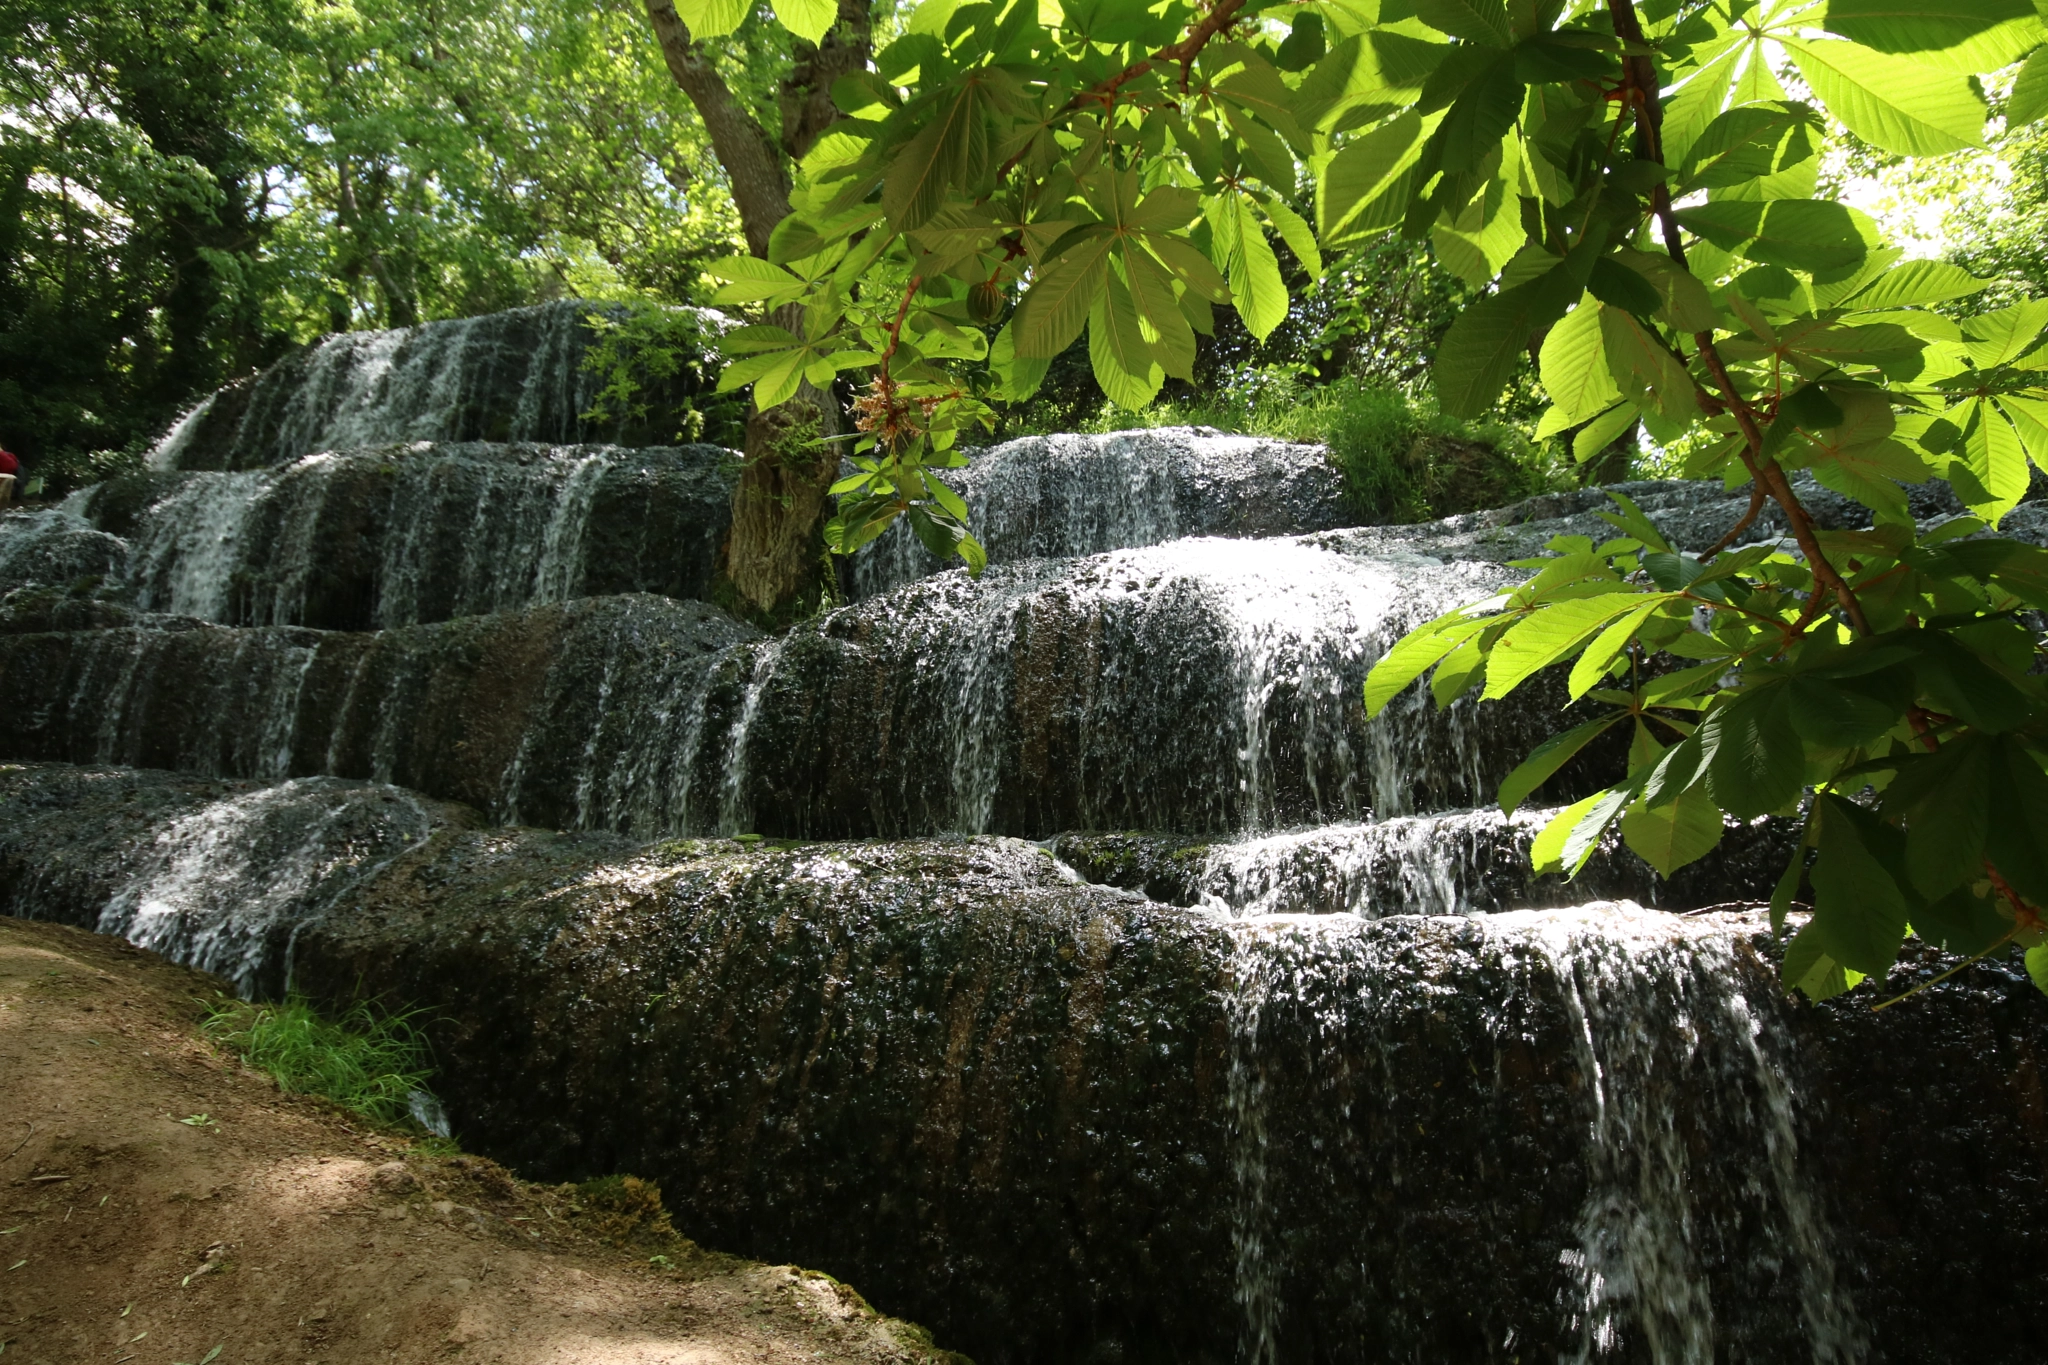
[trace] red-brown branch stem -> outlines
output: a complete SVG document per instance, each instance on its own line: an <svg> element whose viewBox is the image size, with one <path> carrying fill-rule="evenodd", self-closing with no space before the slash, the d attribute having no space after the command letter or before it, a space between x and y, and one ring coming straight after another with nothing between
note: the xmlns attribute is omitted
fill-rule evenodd
<svg viewBox="0 0 2048 1365"><path fill-rule="evenodd" d="M1693 334L1699 354L1713 376L1727 409L1735 416L1746 446L1741 456L1753 480L1781 508L1814 576L1816 594L1824 587L1841 606L1856 630L1868 634L1869 622L1852 588L1822 552L1812 521L1778 464L1764 450L1763 432L1752 404L1742 396L1716 346L1710 329ZM1623 56L1625 99L1635 110L1641 156L1664 165L1658 83L1652 58L1639 52ZM1683 268L1687 265L1667 186L1657 185L1651 199L1671 257ZM1617 37L1638 48L1648 45L1632 0L1607 0Z"/></svg>

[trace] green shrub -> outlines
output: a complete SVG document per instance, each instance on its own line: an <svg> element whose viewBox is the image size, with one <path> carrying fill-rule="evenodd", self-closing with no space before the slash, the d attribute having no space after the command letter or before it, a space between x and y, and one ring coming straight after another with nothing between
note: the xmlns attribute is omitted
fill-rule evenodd
<svg viewBox="0 0 2048 1365"><path fill-rule="evenodd" d="M385 1125L407 1121L411 1094L423 1089L432 1072L428 1045L413 1023L417 1011L392 1015L360 1002L333 1020L323 1017L304 997L292 996L280 1004L253 1004L218 995L208 1006L202 1029L213 1042L236 1053L249 1065L272 1075L284 1092L323 1096L366 1118Z"/></svg>

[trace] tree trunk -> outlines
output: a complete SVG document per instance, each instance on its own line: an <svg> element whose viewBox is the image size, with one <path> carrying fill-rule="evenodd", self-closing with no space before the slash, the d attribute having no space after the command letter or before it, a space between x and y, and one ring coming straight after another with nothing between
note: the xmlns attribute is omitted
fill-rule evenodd
<svg viewBox="0 0 2048 1365"><path fill-rule="evenodd" d="M1639 421L1630 423L1617 437L1586 461L1581 470L1582 485L1590 487L1623 482L1629 478L1633 462L1639 452L1639 434L1642 426Z"/></svg>
<svg viewBox="0 0 2048 1365"><path fill-rule="evenodd" d="M838 435L843 425L836 400L806 382L787 404L749 415L723 573L746 612L774 625L817 601L828 578L820 532L826 514L827 492L838 471L837 447L812 445L818 437ZM646 9L670 73L698 111L730 183L750 252L765 259L772 230L789 212L790 181L785 158L799 159L840 115L830 101L830 86L839 76L865 68L871 48L868 0L839 0L839 24L816 49L800 42L794 70L781 86L784 138L780 147L738 100L694 41L671 0L646 0ZM799 309L780 309L773 320L792 329L802 326Z"/></svg>

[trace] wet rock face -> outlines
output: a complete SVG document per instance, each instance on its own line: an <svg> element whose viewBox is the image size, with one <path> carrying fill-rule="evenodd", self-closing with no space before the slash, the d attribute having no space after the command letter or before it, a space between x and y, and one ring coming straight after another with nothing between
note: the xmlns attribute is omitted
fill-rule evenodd
<svg viewBox="0 0 2048 1365"><path fill-rule="evenodd" d="M296 459L315 452L396 442L461 441L572 443L632 438L589 420L599 379L582 365L592 335L585 319L595 305L574 299L492 314L387 331L339 333L292 354L257 377L221 389L173 427L150 455L153 467L176 470L247 470Z"/></svg>
<svg viewBox="0 0 2048 1365"><path fill-rule="evenodd" d="M367 635L207 627L172 617L126 630L0 637L0 685L42 701L0 740L11 757L175 767L228 776L336 775L393 781L523 822L657 834L752 831L805 838L963 830L1042 836L1075 826L1224 832L1467 806L1479 801L1555 722L1556 691L1533 687L1511 705L1434 707L1418 693L1367 725L1359 690L1370 664L1409 626L1490 588L1496 571L1411 557L1352 558L1281 541L1198 540L1084 559L994 567L977 582L952 573L815 620L769 642L703 605L649 597L603 598ZM1560 796L1590 780L1590 767L1554 780Z"/></svg>
<svg viewBox="0 0 2048 1365"><path fill-rule="evenodd" d="M26 587L67 587L83 580L98 582L121 577L128 561L128 546L119 538L96 529L83 518L58 509L0 512L0 592Z"/></svg>
<svg viewBox="0 0 2048 1365"><path fill-rule="evenodd" d="M993 562L1080 556L1151 545L1186 536L1251 537L1289 535L1352 524L1340 475L1321 446L1221 434L1205 428L1163 428L1098 435L1027 436L973 454L968 467L945 476L970 506L972 525ZM852 561L859 595L868 596L954 566L933 556L901 525Z"/></svg>
<svg viewBox="0 0 2048 1365"><path fill-rule="evenodd" d="M422 443L312 455L274 469L237 473L141 473L101 485L82 501L89 518L132 542L125 579L139 608L230 624L283 625L354 631L431 622L595 595L648 591L676 598L706 598L717 570L717 552L730 515L732 455L717 447L647 448Z"/></svg>
<svg viewBox="0 0 2048 1365"><path fill-rule="evenodd" d="M125 629L11 636L0 642L0 683L36 700L22 706L5 742L12 757L170 768L222 776L266 778L323 774L394 781L429 795L553 823L573 804L577 761L603 731L609 675L623 670L642 680L679 667L696 677L708 659L753 633L707 605L647 597L617 597L370 634L342 634L280 628L236 630L172 618ZM627 741L614 730L611 753Z"/></svg>
<svg viewBox="0 0 2048 1365"><path fill-rule="evenodd" d="M359 989L430 1007L441 1089L463 1143L552 1179L631 1169L659 1179L689 1236L846 1275L982 1361L1824 1360L2036 1360L2041 1343L2008 1297L2046 1289L2038 1077L2048 1013L2014 964L1980 964L1903 1011L1795 1005L1780 993L1758 915L1675 916L1612 905L1475 917L1223 917L1068 882L1044 849L1000 839L778 846L688 840L644 850L601 836L481 828L460 812L364 783L225 786L157 773L0 769L0 908L91 924L148 902L170 952L265 982L289 959L300 985L339 1000ZM174 852L204 849L213 875L179 875ZM1910 958L1895 986L1933 970ZM2011 1272L1985 1286L1987 1256Z"/></svg>
<svg viewBox="0 0 2048 1365"><path fill-rule="evenodd" d="M1570 906L1591 898L1626 899L1666 909L1692 909L1742 900L1768 900L1800 837L1797 821L1731 821L1718 848L1665 880L1611 835L1576 878L1534 875L1529 846L1557 810L1524 808L1509 818L1490 808L1210 841L1176 835L1069 832L1052 841L1057 856L1091 883L1121 887L1165 903L1245 914L1349 914L1372 918L1404 914L1471 914Z"/></svg>

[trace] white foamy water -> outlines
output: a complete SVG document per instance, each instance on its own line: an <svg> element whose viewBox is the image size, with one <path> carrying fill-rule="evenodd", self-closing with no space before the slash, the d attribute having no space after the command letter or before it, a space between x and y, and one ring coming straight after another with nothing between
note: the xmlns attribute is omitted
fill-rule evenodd
<svg viewBox="0 0 2048 1365"><path fill-rule="evenodd" d="M292 940L305 925L430 834L433 821L424 807L407 793L315 778L286 782L213 803L158 830L131 877L102 910L97 927L179 962L224 976L246 997L288 984Z"/></svg>

